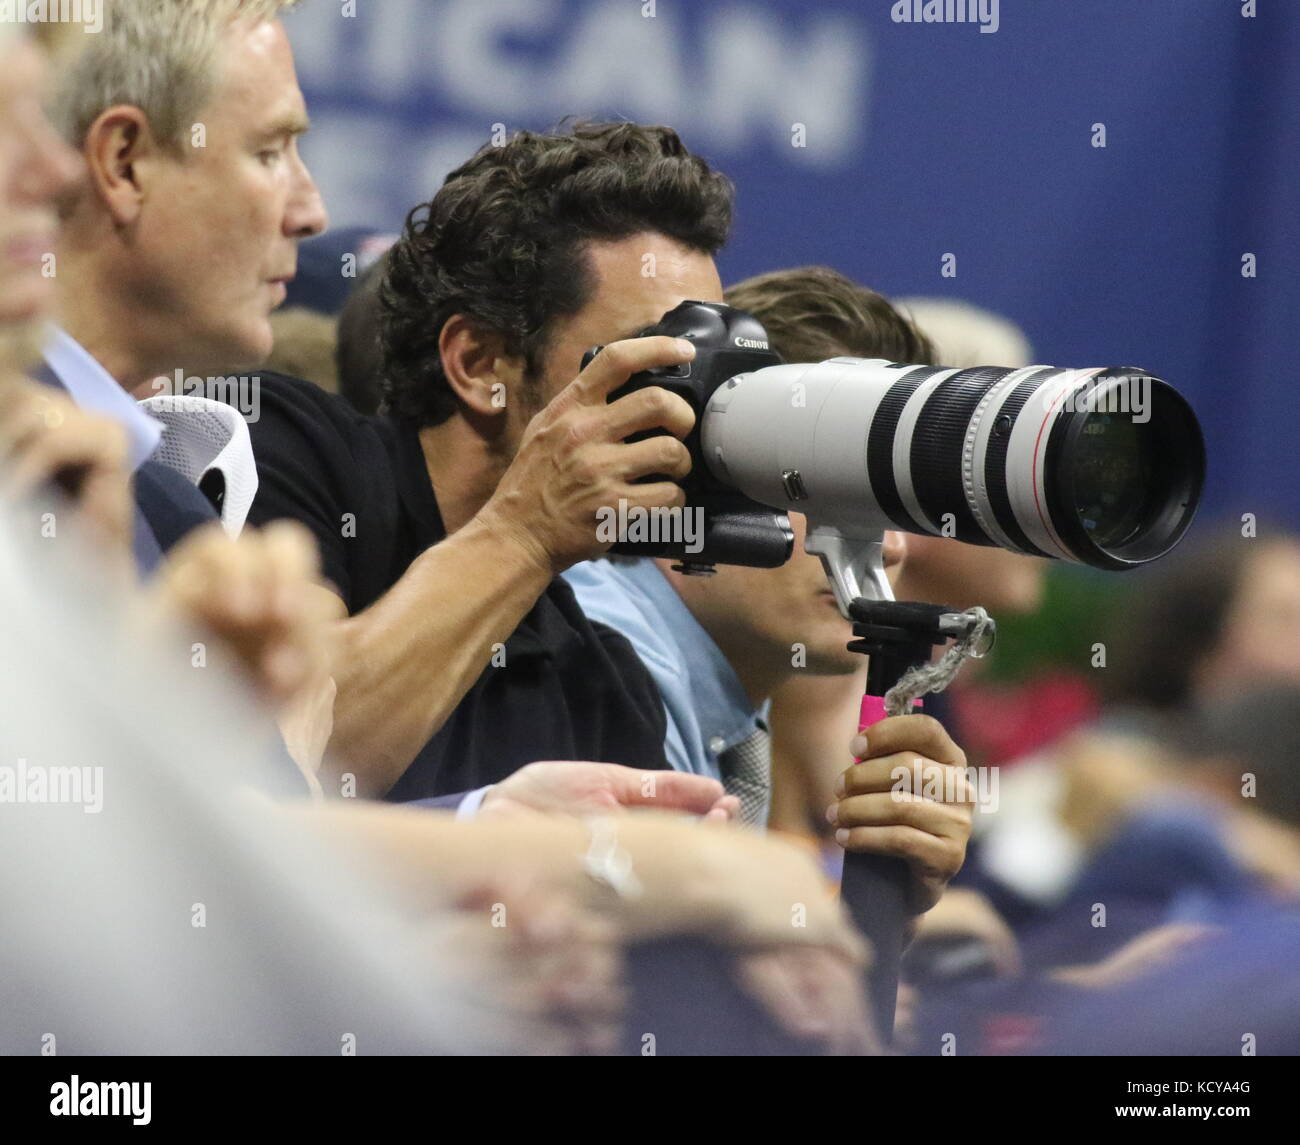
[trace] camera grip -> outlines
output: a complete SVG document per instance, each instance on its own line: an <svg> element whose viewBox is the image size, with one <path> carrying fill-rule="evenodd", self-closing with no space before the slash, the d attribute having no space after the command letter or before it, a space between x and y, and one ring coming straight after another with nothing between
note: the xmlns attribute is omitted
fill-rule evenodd
<svg viewBox="0 0 1300 1145"><path fill-rule="evenodd" d="M866 982L876 1028L887 1043L892 1037L898 984L907 911L907 901L910 873L906 861L892 857L861 853L845 853L840 895L855 925L870 944L872 959Z"/></svg>

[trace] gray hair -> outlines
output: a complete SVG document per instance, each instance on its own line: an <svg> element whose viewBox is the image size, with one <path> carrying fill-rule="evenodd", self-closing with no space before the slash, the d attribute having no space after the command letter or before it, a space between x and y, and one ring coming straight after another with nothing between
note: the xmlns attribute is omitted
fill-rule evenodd
<svg viewBox="0 0 1300 1145"><path fill-rule="evenodd" d="M187 133L210 97L214 79L213 57L223 32L234 23L254 24L277 18L300 0L106 0L105 28L86 42L62 70L52 110L55 125L72 145L80 148L92 123L107 109L123 104L143 110L157 139L165 146L182 149Z"/></svg>

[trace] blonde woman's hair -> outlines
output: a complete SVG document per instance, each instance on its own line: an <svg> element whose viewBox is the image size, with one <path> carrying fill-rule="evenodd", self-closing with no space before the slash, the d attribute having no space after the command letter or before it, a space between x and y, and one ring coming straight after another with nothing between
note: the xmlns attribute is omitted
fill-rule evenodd
<svg viewBox="0 0 1300 1145"><path fill-rule="evenodd" d="M300 0L105 0L104 28L99 34L83 37L87 42L61 68L52 114L56 125L72 145L80 148L91 125L107 109L121 104L136 107L146 114L154 135L164 145L179 151L211 94L215 78L213 58L224 31L236 22L252 25L277 18Z"/></svg>

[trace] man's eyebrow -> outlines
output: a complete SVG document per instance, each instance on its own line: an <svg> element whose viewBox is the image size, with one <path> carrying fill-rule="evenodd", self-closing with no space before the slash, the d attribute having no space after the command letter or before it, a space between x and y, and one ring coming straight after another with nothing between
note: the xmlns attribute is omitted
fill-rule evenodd
<svg viewBox="0 0 1300 1145"><path fill-rule="evenodd" d="M257 134L260 138L273 139L287 136L294 137L302 135L310 130L310 119L305 113L292 112L284 115L271 123Z"/></svg>

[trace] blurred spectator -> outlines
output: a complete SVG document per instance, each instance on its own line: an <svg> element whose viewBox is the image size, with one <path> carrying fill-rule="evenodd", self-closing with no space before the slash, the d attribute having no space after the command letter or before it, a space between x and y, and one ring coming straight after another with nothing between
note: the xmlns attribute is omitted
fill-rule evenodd
<svg viewBox="0 0 1300 1145"><path fill-rule="evenodd" d="M383 362L379 331L380 323L380 291L386 271L386 258L380 258L368 268L357 282L338 318L337 337L337 363L338 391L357 411L366 414L377 414L381 403Z"/></svg>
<svg viewBox="0 0 1300 1145"><path fill-rule="evenodd" d="M332 317L339 315L348 299L369 269L379 262L397 240L398 235L364 227L335 228L300 245L297 275L288 285L284 305L289 308L301 308Z"/></svg>
<svg viewBox="0 0 1300 1145"><path fill-rule="evenodd" d="M933 986L922 994L917 1052L938 1052L944 1035L955 1036L968 1053L1240 1054L1248 1041L1252 1052L1282 1054L1300 1052L1300 968L1293 954L1300 940L1300 687L1292 682L1220 694L1184 724L1176 744L1180 754L1157 781L1141 780L1080 877L1068 901L1020 947L1032 972L1011 986L988 980ZM966 938L988 942L988 926L956 919Z"/></svg>
<svg viewBox="0 0 1300 1145"><path fill-rule="evenodd" d="M1300 539L1284 531L1263 527L1259 536L1246 536L1238 525L1209 528L1155 565L1132 573L1133 595L1108 627L1106 669L1099 674L1103 697L1130 718L1159 730L1178 723L1186 712L1202 703L1268 682L1300 683Z"/></svg>
<svg viewBox="0 0 1300 1145"><path fill-rule="evenodd" d="M1267 892L1282 899L1300 902L1300 682L1260 684L1250 691L1238 691L1207 701L1182 740L1192 778L1224 809L1227 845L1234 858Z"/></svg>
<svg viewBox="0 0 1300 1145"><path fill-rule="evenodd" d="M1034 353L1025 334L1011 321L989 310L956 299L917 297L902 297L894 300L894 305L925 333L933 348L933 362L940 365L958 367L985 365L1019 367L1031 364Z"/></svg>
<svg viewBox="0 0 1300 1145"><path fill-rule="evenodd" d="M1237 894L1243 877L1220 812L1205 805L1205 789L1189 782L1188 758L1202 755L1202 746L1186 738L1200 711L1251 690L1300 682L1300 543L1285 533L1245 538L1239 528L1211 530L1151 568L1131 574L1132 597L1097 623L1107 657L1096 673L1107 704L1100 720L1003 778L1001 812L965 877L986 890L1019 928L1036 931L1043 958L1051 958L1052 945L1073 941L1057 924L1102 897L1112 904L1112 924L1103 933L1080 931L1075 937L1105 950L1154 920L1185 889L1223 900Z"/></svg>
<svg viewBox="0 0 1300 1145"><path fill-rule="evenodd" d="M297 274L288 285L285 306L270 317L275 343L265 366L267 371L310 380L329 393L341 393L359 412L371 414L378 410L380 363L377 292L382 280L386 254L398 236L355 226L333 231L300 244Z"/></svg>
<svg viewBox="0 0 1300 1145"><path fill-rule="evenodd" d="M273 337L273 348L263 367L269 371L300 377L313 382L328 392L335 393L340 389L337 362L337 319L300 307L281 309L271 314L270 321Z"/></svg>

